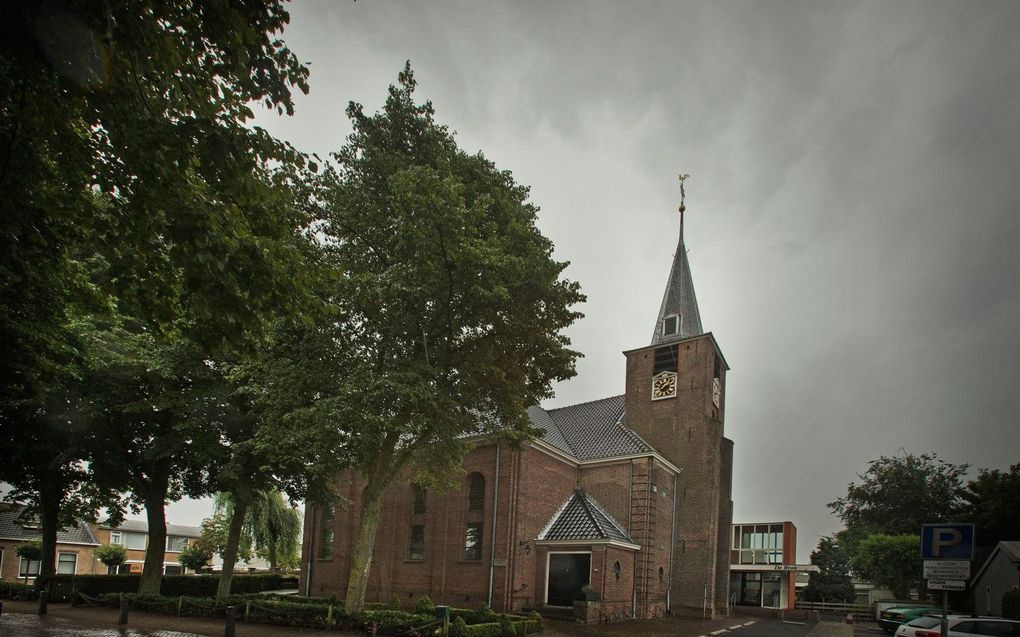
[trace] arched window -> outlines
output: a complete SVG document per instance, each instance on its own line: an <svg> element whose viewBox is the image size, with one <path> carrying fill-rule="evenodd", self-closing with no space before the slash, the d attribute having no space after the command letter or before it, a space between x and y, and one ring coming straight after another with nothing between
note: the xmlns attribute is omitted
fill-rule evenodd
<svg viewBox="0 0 1020 637"><path fill-rule="evenodd" d="M418 485L411 485L412 514L424 514L426 511L426 492L425 488Z"/></svg>
<svg viewBox="0 0 1020 637"><path fill-rule="evenodd" d="M479 473L472 473L468 478L468 512L484 511L485 483L485 478Z"/></svg>

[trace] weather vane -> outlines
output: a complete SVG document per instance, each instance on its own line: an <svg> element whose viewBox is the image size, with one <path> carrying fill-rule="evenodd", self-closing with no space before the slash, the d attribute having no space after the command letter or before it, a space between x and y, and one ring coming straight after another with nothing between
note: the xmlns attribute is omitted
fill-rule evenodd
<svg viewBox="0 0 1020 637"><path fill-rule="evenodd" d="M686 207L685 204L685 194L684 183L690 176L688 173L679 175L680 188L681 200L679 208L681 225L681 230L683 225L683 218Z"/></svg>

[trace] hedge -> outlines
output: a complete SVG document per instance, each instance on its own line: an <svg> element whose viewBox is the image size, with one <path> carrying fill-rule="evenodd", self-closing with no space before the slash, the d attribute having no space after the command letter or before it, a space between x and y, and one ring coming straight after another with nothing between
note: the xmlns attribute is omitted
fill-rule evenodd
<svg viewBox="0 0 1020 637"><path fill-rule="evenodd" d="M334 598L307 598L294 596L292 601L281 596L247 595L233 595L223 600L192 596L140 595L128 593L124 595L136 609L168 615L222 617L227 606L234 606L239 620L273 625L321 628L336 628L349 631L361 630L370 622L377 622L379 635L398 635L436 621L434 615L416 614L387 609L369 610L347 615ZM489 611L498 621L465 626L467 631L462 637L509 637L516 634L518 627L523 624L527 633L540 632L541 620L505 614L498 615ZM78 605L89 605L97 602L109 606L117 606L121 594L111 592L85 598L77 597L74 603ZM463 616L453 621L457 628L465 625Z"/></svg>
<svg viewBox="0 0 1020 637"><path fill-rule="evenodd" d="M55 601L68 598L72 588L89 596L94 597L107 593L133 593L137 591L140 575L133 574L121 575L55 575L49 578L55 585L51 590L57 595L51 598ZM172 575L162 577L160 591L161 595L173 597L185 596L196 597L215 597L220 575ZM234 575L231 582L231 594L241 595L296 587L296 578L288 577L275 573L266 574Z"/></svg>
<svg viewBox="0 0 1020 637"><path fill-rule="evenodd" d="M4 582L0 581L0 599L34 600L38 598L38 592L33 585L29 584Z"/></svg>

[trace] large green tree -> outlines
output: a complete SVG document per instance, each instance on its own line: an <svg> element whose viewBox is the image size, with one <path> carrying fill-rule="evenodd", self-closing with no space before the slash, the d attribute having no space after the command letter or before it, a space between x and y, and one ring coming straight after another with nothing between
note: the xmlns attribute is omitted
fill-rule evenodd
<svg viewBox="0 0 1020 637"><path fill-rule="evenodd" d="M270 563L270 568L275 570L283 566L292 568L296 566L300 548L301 532L301 518L297 510L288 503L281 492L274 488L253 493L244 514L242 532L246 538L245 543L257 555ZM227 491L216 495L216 512L221 513L232 521L237 514L233 495Z"/></svg>
<svg viewBox="0 0 1020 637"><path fill-rule="evenodd" d="M1011 466L1008 472L995 469L982 469L976 478L967 482L963 498L965 502L962 508L961 519L972 522L976 525L976 540L979 546L994 547L999 541L1016 539L1020 526L1020 462Z"/></svg>
<svg viewBox="0 0 1020 637"><path fill-rule="evenodd" d="M943 461L934 453L913 454L905 452L896 456L882 456L870 462L867 470L859 476L860 483L848 483L847 494L827 505L842 520L846 529L838 534L839 540L853 555L859 542L869 535L876 533L892 535L918 534L923 523L954 521L960 511L964 496L963 477L970 465L964 464L957 465Z"/></svg>
<svg viewBox="0 0 1020 637"><path fill-rule="evenodd" d="M435 122L432 104L414 102L415 78L407 64L378 114L370 115L354 102L346 108L354 129L345 146L333 156L337 166L320 177L317 201L321 204L323 263L334 275L325 293L332 310L313 326L280 339L273 366L264 376L276 393L287 391L313 397L309 404L286 415L288 436L307 428L330 431L349 464L366 480L359 507L362 512L345 599L348 613L362 608L371 563L383 492L399 475L432 482L445 480L457 470L466 448L461 438L467 432L531 433L525 409L551 393L551 382L572 376L576 354L560 331L581 316L570 307L584 299L577 284L560 278L566 264L552 259L553 245L535 227L537 208L528 201L528 190L481 155L460 151L449 130Z"/></svg>
<svg viewBox="0 0 1020 637"><path fill-rule="evenodd" d="M819 567L819 572L810 572L808 584L804 591L804 599L809 601L826 602L852 602L857 598L850 574L851 568L851 562L849 554L837 541L830 537L822 537L816 549L811 553L810 560L811 564Z"/></svg>
<svg viewBox="0 0 1020 637"><path fill-rule="evenodd" d="M270 324L281 308L300 309L302 266L294 235L305 228L305 220L291 203L294 169L304 158L260 129L248 126L253 102L291 113L291 89L307 90L307 71L277 36L289 19L280 2L208 3L168 0L145 3L55 0L7 6L0 27L0 223L0 336L6 350L0 362L0 437L6 478L38 500L44 539L43 575L51 571L58 510L68 511L64 497L81 459L60 427L67 421L54 417L53 402L81 375L82 319L115 311L130 318L170 349L183 337L212 353L241 344ZM31 452L45 446L55 460L32 463ZM41 425L55 425L54 435L43 438Z"/></svg>
<svg viewBox="0 0 1020 637"><path fill-rule="evenodd" d="M853 568L860 576L876 585L888 588L897 599L907 600L912 586L919 582L922 572L922 561L920 555L920 535L902 534L897 535L883 534L871 534L859 542L853 560Z"/></svg>

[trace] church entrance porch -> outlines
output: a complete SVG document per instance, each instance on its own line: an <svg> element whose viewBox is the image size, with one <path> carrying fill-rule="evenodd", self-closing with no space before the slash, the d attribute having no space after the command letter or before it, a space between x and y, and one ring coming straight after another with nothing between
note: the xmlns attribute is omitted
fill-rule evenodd
<svg viewBox="0 0 1020 637"><path fill-rule="evenodd" d="M547 592L546 606L572 607L574 600L583 599L582 588L591 582L591 552L549 552L548 557L546 593Z"/></svg>

